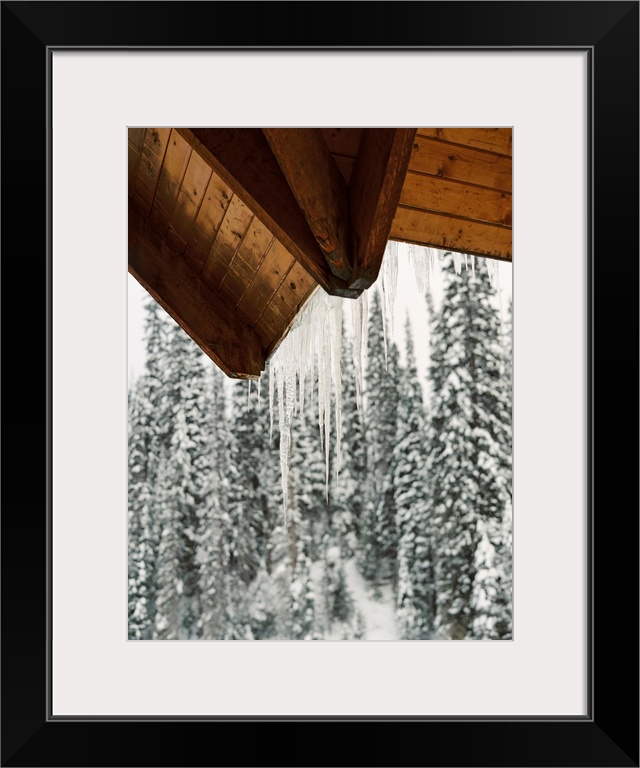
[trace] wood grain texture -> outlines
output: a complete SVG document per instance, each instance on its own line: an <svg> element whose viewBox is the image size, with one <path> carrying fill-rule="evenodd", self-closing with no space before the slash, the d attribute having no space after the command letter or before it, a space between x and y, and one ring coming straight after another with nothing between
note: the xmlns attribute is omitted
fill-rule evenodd
<svg viewBox="0 0 640 768"><path fill-rule="evenodd" d="M358 292L350 289L344 281L333 275L276 160L261 129L211 128L181 128L177 131L212 167L216 173L270 230L287 249L328 292L337 295L357 297Z"/></svg>
<svg viewBox="0 0 640 768"><path fill-rule="evenodd" d="M492 223L510 227L512 222L512 198L511 194L448 180L444 178L416 174L409 171L405 179L400 197L400 204L433 212L446 213L478 221Z"/></svg>
<svg viewBox="0 0 640 768"><path fill-rule="evenodd" d="M223 182L217 174L213 172L208 183L204 199L196 217L190 237L185 250L185 255L197 270L201 270L208 256L233 195L231 188Z"/></svg>
<svg viewBox="0 0 640 768"><path fill-rule="evenodd" d="M390 231L390 239L419 244L425 246L512 261L512 229L472 221L457 219L450 216L430 213L414 209L399 206Z"/></svg>
<svg viewBox="0 0 640 768"><path fill-rule="evenodd" d="M236 307L244 295L249 285L253 280L266 254L274 241L273 235L257 217L253 217L248 229L230 264L219 289L228 297L231 306ZM257 318L257 314L250 311L247 316L254 322Z"/></svg>
<svg viewBox="0 0 640 768"><path fill-rule="evenodd" d="M451 143L463 145L505 155L512 156L512 128L448 128L418 128L418 135L430 138L434 138Z"/></svg>
<svg viewBox="0 0 640 768"><path fill-rule="evenodd" d="M169 224L167 235L168 240L180 253L184 252L190 237L196 217L204 200L210 178L213 171L197 153L192 152Z"/></svg>
<svg viewBox="0 0 640 768"><path fill-rule="evenodd" d="M137 173L131 196L142 211L147 215L150 210L155 194L171 130L170 128L147 128L145 132Z"/></svg>
<svg viewBox="0 0 640 768"><path fill-rule="evenodd" d="M349 202L346 184L324 140L322 132L319 128L264 128L263 132L298 204L333 274L344 280L348 279L352 270L351 247L349 240Z"/></svg>
<svg viewBox="0 0 640 768"><path fill-rule="evenodd" d="M364 129L359 127L345 127L341 128L322 128L321 131L325 142L332 155L338 155L349 158L355 159L358 154L362 134Z"/></svg>
<svg viewBox="0 0 640 768"><path fill-rule="evenodd" d="M362 128L324 128L321 129L325 142L331 153L337 166L347 185L349 184L358 152L363 130Z"/></svg>
<svg viewBox="0 0 640 768"><path fill-rule="evenodd" d="M509 157L458 145L454 146L438 140L416 135L409 166L410 171L425 173L429 175L473 184L510 193L512 192L512 161Z"/></svg>
<svg viewBox="0 0 640 768"><path fill-rule="evenodd" d="M214 288L218 288L223 280L236 251L240 246L247 232L253 218L253 212L234 194L229 204L201 273L204 280Z"/></svg>
<svg viewBox="0 0 640 768"><path fill-rule="evenodd" d="M147 217L130 203L129 208L129 240L128 259L129 271L181 326L207 355L228 375L235 378L257 378L263 369L265 357L262 344L257 333L245 323L241 316L225 305L220 295L206 284L183 257L177 254L164 237L160 235Z"/></svg>
<svg viewBox="0 0 640 768"><path fill-rule="evenodd" d="M175 207L189 161L192 150L188 143L172 129L168 142L153 202L151 207L150 218L155 227L163 234L167 232Z"/></svg>
<svg viewBox="0 0 640 768"><path fill-rule="evenodd" d="M133 192L143 146L144 142L145 128L128 128L128 194L130 198Z"/></svg>
<svg viewBox="0 0 640 768"><path fill-rule="evenodd" d="M238 306L248 316L259 318L286 277L289 271L296 262L287 249L276 239L267 252Z"/></svg>
<svg viewBox="0 0 640 768"><path fill-rule="evenodd" d="M416 129L364 129L349 188L349 195L354 263L348 286L361 290L369 287L377 279L393 219L396 211L412 150Z"/></svg>
<svg viewBox="0 0 640 768"><path fill-rule="evenodd" d="M347 185L349 185L355 163L355 158L345 157L338 155L332 155L333 158L339 170Z"/></svg>
<svg viewBox="0 0 640 768"><path fill-rule="evenodd" d="M297 262L287 274L285 279L255 326L259 333L264 333L265 337L270 339L270 345L267 349L266 355L267 359L279 345L286 335L297 314L317 287L317 285ZM273 322L278 323L275 328Z"/></svg>
<svg viewBox="0 0 640 768"><path fill-rule="evenodd" d="M288 311L287 314L298 309L311 289L312 291L317 285L302 266L296 262L288 272L284 281L283 281L271 300L270 304L267 309L273 304L286 307Z"/></svg>

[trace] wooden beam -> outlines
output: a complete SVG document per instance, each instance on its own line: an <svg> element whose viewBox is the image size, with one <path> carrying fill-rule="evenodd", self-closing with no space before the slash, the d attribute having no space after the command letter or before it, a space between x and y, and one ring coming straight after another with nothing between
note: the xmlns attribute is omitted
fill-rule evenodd
<svg viewBox="0 0 640 768"><path fill-rule="evenodd" d="M349 238L349 204L347 186L325 142L320 128L264 128L263 132L316 240L326 259L332 273L343 280L348 280L352 269Z"/></svg>
<svg viewBox="0 0 640 768"><path fill-rule="evenodd" d="M204 283L185 258L177 253L130 200L129 205L129 228L128 265L129 271L219 367L229 376L235 378L258 378L264 367L265 356L257 333L244 322L239 314L234 314L226 305L218 294Z"/></svg>
<svg viewBox="0 0 640 768"><path fill-rule="evenodd" d="M314 237L261 128L179 128L179 132L234 192L271 231L322 287L330 294L354 298L359 295L359 291L351 289L346 282L332 273L319 246Z"/></svg>
<svg viewBox="0 0 640 768"><path fill-rule="evenodd" d="M361 290L370 287L377 278L410 159L416 130L411 128L377 128L364 130L349 187L349 198L354 257L354 266L349 281L349 287Z"/></svg>

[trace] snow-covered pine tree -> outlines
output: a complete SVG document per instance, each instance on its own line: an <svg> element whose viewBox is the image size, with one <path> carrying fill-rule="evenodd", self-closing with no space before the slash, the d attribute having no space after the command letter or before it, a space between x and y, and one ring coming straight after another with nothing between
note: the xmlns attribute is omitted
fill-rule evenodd
<svg viewBox="0 0 640 768"><path fill-rule="evenodd" d="M293 507L289 510L287 523L289 539L291 566L289 617L287 632L288 639L297 640L306 640L317 639L318 635L315 630L316 615L315 602L315 594L311 576L311 559L309 553L311 541L308 522L304 520L298 509ZM295 483L294 477L290 474L290 482Z"/></svg>
<svg viewBox="0 0 640 768"><path fill-rule="evenodd" d="M158 477L154 491L155 502L161 534L155 573L156 606L154 639L167 640L181 639L180 604L182 596L182 583L179 578L180 568L180 542L179 537L180 511L176 497L176 489L172 488L173 475L168 464L168 458L165 454L161 459L158 471ZM179 486L179 496L182 496L182 488ZM185 459L182 452L178 460Z"/></svg>
<svg viewBox="0 0 640 768"><path fill-rule="evenodd" d="M230 438L224 375L216 365L210 367L210 385L211 391L208 424L211 467L200 512L200 532L198 549L200 612L198 627L200 638L207 640L216 640L225 638L228 595L227 582L229 567L229 550L228 543L231 537L226 529L228 523L229 473L229 454Z"/></svg>
<svg viewBox="0 0 640 768"><path fill-rule="evenodd" d="M511 416L505 394L503 356L500 334L500 320L495 304L495 295L480 259L475 269L455 274L453 257L448 253L443 264L443 298L433 326L430 373L433 394L429 459L429 473L432 497L434 530L437 536L435 553L437 605L436 628L440 636L456 639L468 637L490 637L499 631L493 608L510 604L511 598L495 575L491 562L502 561L505 542L499 533L505 509L505 488L511 459L506 448ZM503 627L501 637L507 636Z"/></svg>
<svg viewBox="0 0 640 768"><path fill-rule="evenodd" d="M433 630L435 616L432 530L427 481L427 464L428 441L422 389L418 377L411 326L407 316L406 327L406 362L400 378L396 441L393 449L395 509L398 539L397 622L403 639L429 639Z"/></svg>
<svg viewBox="0 0 640 768"><path fill-rule="evenodd" d="M130 396L129 425L129 460L128 497L129 522L128 539L129 563L129 637L133 639L149 639L153 638L156 615L157 576L156 571L160 537L158 494L159 467L164 453L163 421L160 417L163 397L164 361L166 354L166 324L163 310L150 296L144 305L145 317L144 325L146 354L144 373L138 380Z"/></svg>
<svg viewBox="0 0 640 768"><path fill-rule="evenodd" d="M290 601L290 587L292 574L291 545L282 509L281 499L279 513L274 519L267 545L267 560L250 586L252 622L255 637L274 637L278 639L287 639L289 631Z"/></svg>
<svg viewBox="0 0 640 768"><path fill-rule="evenodd" d="M323 447L324 432L320 431L312 394L312 386L309 384L304 402L305 406L304 412L297 414L292 425L290 467L292 478L291 486L293 494L292 502L304 522L305 528L309 535L309 555L314 562L322 556L322 543L332 524L333 495L335 491L334 472L329 471L329 485L327 485L325 453ZM330 448L330 471L335 460L333 448L334 438L332 433Z"/></svg>
<svg viewBox="0 0 640 768"><path fill-rule="evenodd" d="M501 635L504 639L512 637L513 558L513 380L514 373L513 342L514 338L513 313L513 302L512 297L509 302L508 319L506 330L507 349L506 356L506 371L508 410L511 418L508 427L508 444L507 451L510 459L507 476L506 489L508 496L503 519L502 536L504 543L504 559L502 563L503 577L503 594L507 596L507 603L503 621L507 625Z"/></svg>
<svg viewBox="0 0 640 768"><path fill-rule="evenodd" d="M510 460L504 472L504 508L502 518L489 520L479 526L481 537L476 557L477 574L474 583L474 593L473 597L474 617L472 636L482 639L510 639L512 635L512 569L513 565L512 550L512 414L513 350L512 343L513 321L513 306L510 300L506 315L503 331L504 357L504 371L502 379L504 384L507 409L510 418L505 431L505 451Z"/></svg>
<svg viewBox="0 0 640 768"><path fill-rule="evenodd" d="M512 453L513 445L512 441L513 409L513 302L511 297L509 302L503 336L505 353L504 358L504 382L507 400L507 410L511 417L506 429L506 450L511 458L508 467L508 471L505 477L505 488L509 495L510 505L512 498Z"/></svg>
<svg viewBox="0 0 640 768"><path fill-rule="evenodd" d="M165 443L166 459L164 464L168 477L159 479L164 485L162 539L170 541L176 570L169 575L166 557L163 563L163 577L159 582L159 588L164 592L175 590L179 596L177 635L179 639L197 638L200 612L198 545L200 533L200 516L207 490L211 468L209 425L209 387L201 352L184 331L174 322L169 323L165 381L163 388L163 413L165 417ZM168 524L176 528L170 533L165 530ZM165 605L170 601L163 597Z"/></svg>
<svg viewBox="0 0 640 768"><path fill-rule="evenodd" d="M340 477L336 489L336 501L340 510L337 528L340 538L342 551L345 556L350 556L355 552L360 535L367 482L366 449L363 411L358 409L354 364L350 351L345 351L343 360L342 425L342 443ZM350 350L351 345L343 339L342 350Z"/></svg>
<svg viewBox="0 0 640 768"><path fill-rule="evenodd" d="M363 617L357 610L355 600L348 586L343 557L339 545L333 545L326 548L324 563L324 576L321 587L321 593L320 597L324 597L327 628L332 637L338 637L343 640L361 639L364 630Z"/></svg>
<svg viewBox="0 0 640 768"><path fill-rule="evenodd" d="M230 555L230 569L247 586L256 575L261 562L265 555L272 501L268 476L269 454L269 421L268 406L263 393L258 401L256 384L236 381L232 385L232 410L233 428L230 445L228 514L231 522L230 534L232 538L228 543Z"/></svg>
<svg viewBox="0 0 640 768"><path fill-rule="evenodd" d="M259 549L260 553L261 568L270 574L273 566L272 535L275 529L284 524L283 511L282 489L280 469L280 437L278 419L272 420L269 408L269 388L271 372L267 365L260 378L259 384L260 402L260 415L265 436L261 458L260 475L261 500L263 515Z"/></svg>
<svg viewBox="0 0 640 768"><path fill-rule="evenodd" d="M225 563L225 639L269 638L275 634L276 620L271 591L271 573L273 568L272 531L277 526L282 514L282 503L280 491L278 436L276 427L273 443L270 439L270 420L267 397L269 381L269 370L262 373L261 382L230 382L232 407L231 421L232 429L228 437L228 458L221 481L227 489L221 511L222 541Z"/></svg>
<svg viewBox="0 0 640 768"><path fill-rule="evenodd" d="M267 544L267 556L263 561L256 577L246 590L251 602L249 609L254 637L274 637L278 639L312 639L316 637L316 621L315 598L311 576L311 568L309 522L303 518L295 502L298 497L296 490L297 472L292 470L287 477L288 499L286 519L282 507L282 499L275 495L274 500L278 505L273 516ZM279 462L277 441L272 447L274 458ZM274 489L281 487L279 479Z"/></svg>
<svg viewBox="0 0 640 768"><path fill-rule="evenodd" d="M150 426L147 420L148 413L141 391L134 386L129 393L128 432L128 604L128 639L151 639L155 610L155 587L153 577L157 552L153 521L153 501L148 474L148 456L146 448L146 437Z"/></svg>
<svg viewBox="0 0 640 768"><path fill-rule="evenodd" d="M396 569L397 537L395 522L394 478L392 455L396 437L398 390L398 353L395 343L388 339L386 357L380 295L375 290L372 301L368 337L368 360L365 381L366 385L365 414L367 457L367 499L364 511L361 535L362 554L360 560L360 567L365 578L385 580L395 578Z"/></svg>

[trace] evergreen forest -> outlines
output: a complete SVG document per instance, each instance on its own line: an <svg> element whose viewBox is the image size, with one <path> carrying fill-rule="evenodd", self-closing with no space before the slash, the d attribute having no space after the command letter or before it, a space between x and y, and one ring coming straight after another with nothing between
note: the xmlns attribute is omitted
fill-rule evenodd
<svg viewBox="0 0 640 768"><path fill-rule="evenodd" d="M285 506L281 480L278 421L269 409L269 363L259 382L229 380L152 298L145 305L146 367L128 389L128 631L130 640L504 640L512 638L512 306L502 309L480 258L473 269L458 269L450 253L441 261L442 293L437 302L427 290L429 362L426 382L419 379L415 348L425 343L426 334L406 321L401 344L385 336L382 301L376 286L371 289L363 393L358 393L350 344L343 344L340 452L333 433L327 459L318 424L315 383L305 382L304 406L293 420Z"/></svg>

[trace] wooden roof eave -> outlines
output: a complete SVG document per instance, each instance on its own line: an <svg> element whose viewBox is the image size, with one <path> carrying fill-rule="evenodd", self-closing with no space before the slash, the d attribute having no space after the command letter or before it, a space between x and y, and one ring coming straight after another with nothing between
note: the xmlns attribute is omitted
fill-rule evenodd
<svg viewBox="0 0 640 768"><path fill-rule="evenodd" d="M320 128L267 128L263 129L191 128L178 131L183 138L206 159L231 188L269 228L318 283L330 294L354 299L377 279L408 166L416 129L406 128L364 129L350 180L347 184L328 148Z"/></svg>
<svg viewBox="0 0 640 768"><path fill-rule="evenodd" d="M359 292L350 290L346 282L333 274L295 198L261 129L247 128L182 128L177 131L215 170L261 221L265 223L278 239L328 293L351 298L356 298Z"/></svg>
<svg viewBox="0 0 640 768"><path fill-rule="evenodd" d="M194 340L207 355L229 376L235 378L258 378L264 368L265 356L259 337L242 319L240 314L232 312L188 264L155 229L147 218L130 203L128 218L129 247L128 256L129 271L167 312Z"/></svg>
<svg viewBox="0 0 640 768"><path fill-rule="evenodd" d="M184 128L134 129L129 130L129 270L230 377L256 378L293 323L295 316L318 284L330 294L354 298L377 280L388 239L511 261L511 129L309 128Z"/></svg>

